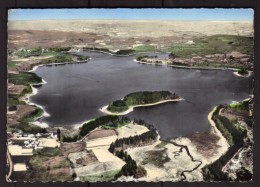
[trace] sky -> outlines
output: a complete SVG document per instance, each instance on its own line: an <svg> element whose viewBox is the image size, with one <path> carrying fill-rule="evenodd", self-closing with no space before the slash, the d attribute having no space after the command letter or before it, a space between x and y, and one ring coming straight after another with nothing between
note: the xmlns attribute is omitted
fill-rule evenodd
<svg viewBox="0 0 260 187"><path fill-rule="evenodd" d="M143 9L117 8L119 9L13 9L9 10L9 20L58 20L56 19L65 20L72 19L79 20L90 19L94 20L101 19L113 19L136 20L214 20L218 21L225 20L238 20L253 21L253 9L189 9Z"/></svg>

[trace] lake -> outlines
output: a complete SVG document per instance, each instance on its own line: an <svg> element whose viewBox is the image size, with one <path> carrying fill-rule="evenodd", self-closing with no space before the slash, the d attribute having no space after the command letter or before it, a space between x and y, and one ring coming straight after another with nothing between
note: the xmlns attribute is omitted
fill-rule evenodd
<svg viewBox="0 0 260 187"><path fill-rule="evenodd" d="M38 94L30 97L30 101L44 107L44 108L50 116L39 119L51 126L71 126L104 115L99 109L115 100L121 99L126 95L132 92L143 91L158 91L165 90L174 92L185 99L185 101L167 103L149 107L135 108L134 111L126 115L131 118L142 119L154 125L162 138L167 138L186 135L207 130L211 127L207 119L208 114L216 105L221 104L230 103L233 101L239 101L249 97L252 91L252 77L244 78L235 76L231 70L207 70L185 69L175 68L166 66L141 64L133 61L136 56L121 57L117 57L106 54L94 52L80 52L92 58L88 63L73 64L69 64L57 66L43 66L38 68L35 73L43 78L47 83L38 88ZM169 56L166 54L150 54L148 55Z"/></svg>

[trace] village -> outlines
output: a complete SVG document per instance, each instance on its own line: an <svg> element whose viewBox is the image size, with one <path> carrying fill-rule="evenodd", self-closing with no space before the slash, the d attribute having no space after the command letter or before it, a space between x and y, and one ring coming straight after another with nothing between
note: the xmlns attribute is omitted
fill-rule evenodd
<svg viewBox="0 0 260 187"><path fill-rule="evenodd" d="M181 58L174 54L173 53L169 54L169 58L159 58L156 56L142 56L136 59L142 63L155 64L159 64L177 67L183 67L200 69L226 69L224 68L237 69L244 68L248 70L252 70L253 66L253 61L252 56L238 52L234 52L223 54L214 54L210 55L196 56L189 58Z"/></svg>

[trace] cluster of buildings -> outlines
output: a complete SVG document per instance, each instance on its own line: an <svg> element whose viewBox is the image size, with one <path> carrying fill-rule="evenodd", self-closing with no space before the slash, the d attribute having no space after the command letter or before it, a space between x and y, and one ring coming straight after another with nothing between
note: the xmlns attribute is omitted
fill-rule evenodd
<svg viewBox="0 0 260 187"><path fill-rule="evenodd" d="M7 146L7 167L8 173L16 172L21 171L25 171L28 169L27 162L31 156L33 156L35 151L38 150L48 147L51 148L60 147L60 143L58 140L57 134L55 133L49 133L41 134L43 133L33 134L27 134L20 131L21 132L10 134L8 135Z"/></svg>

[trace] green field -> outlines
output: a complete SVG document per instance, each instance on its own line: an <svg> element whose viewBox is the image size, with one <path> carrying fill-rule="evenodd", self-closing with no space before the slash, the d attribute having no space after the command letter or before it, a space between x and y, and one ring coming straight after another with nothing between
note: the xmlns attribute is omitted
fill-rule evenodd
<svg viewBox="0 0 260 187"><path fill-rule="evenodd" d="M29 72L21 72L17 74L11 73L8 74L8 82L11 83L18 85L23 85L34 84L42 82L42 79L40 77L33 73Z"/></svg>
<svg viewBox="0 0 260 187"><path fill-rule="evenodd" d="M246 54L253 55L253 37L238 36L232 35L212 35L214 36L209 36L197 39L194 40L194 44L173 44L168 50L168 52L171 52L180 57L190 57L200 55L218 54L222 54L234 51L240 52Z"/></svg>
<svg viewBox="0 0 260 187"><path fill-rule="evenodd" d="M15 66L20 62L18 61L14 61L8 60L7 67L9 69L17 67Z"/></svg>
<svg viewBox="0 0 260 187"><path fill-rule="evenodd" d="M248 111L249 109L249 100L246 100L241 102L235 103L228 105L229 108L242 111Z"/></svg>
<svg viewBox="0 0 260 187"><path fill-rule="evenodd" d="M95 182L100 181L111 181L115 179L115 175L119 173L121 171L119 170L114 170L110 171L107 171L102 173L96 174L85 176L80 177L80 180L83 181Z"/></svg>
<svg viewBox="0 0 260 187"><path fill-rule="evenodd" d="M151 45L147 45L149 44L145 45L141 45L134 47L133 46L133 50L135 50L137 52L151 52L156 51L156 50L155 46Z"/></svg>
<svg viewBox="0 0 260 187"><path fill-rule="evenodd" d="M20 120L27 123L35 121L36 119L43 115L44 111L40 108L37 108L35 112L30 114L30 115L27 116Z"/></svg>

